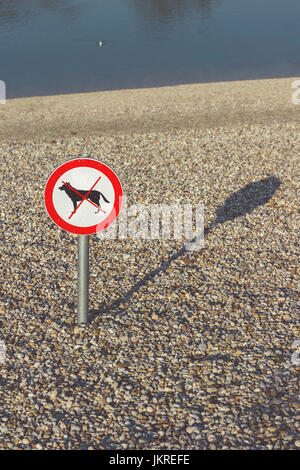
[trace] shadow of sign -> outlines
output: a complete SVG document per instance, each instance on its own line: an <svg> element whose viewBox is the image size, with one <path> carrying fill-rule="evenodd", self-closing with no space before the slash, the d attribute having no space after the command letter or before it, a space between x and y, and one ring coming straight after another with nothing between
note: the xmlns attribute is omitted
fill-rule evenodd
<svg viewBox="0 0 300 470"><path fill-rule="evenodd" d="M273 176L270 176L259 181L250 183L238 191L229 196L225 201L223 205L218 208L216 212L216 218L209 226L204 228L204 234L206 235L212 231L215 226L235 219L250 213L258 207L267 203L274 195L281 184L279 179ZM91 317L101 315L105 311L110 310L114 308L118 308L121 303L130 299L132 295L149 282L153 281L156 275L167 270L171 263L187 253L186 247L184 246L170 257L163 263L155 269L149 272L140 280L127 292L118 299L109 305L105 304L101 305L99 310L90 310ZM195 240L188 243L194 242Z"/></svg>
<svg viewBox="0 0 300 470"><path fill-rule="evenodd" d="M230 221L250 213L259 206L266 204L273 196L279 187L280 185L280 180L275 177L269 177L256 182L252 182L246 185L245 187L228 197L222 206L217 209L216 214L216 218L212 225L214 226L218 224ZM205 230L208 231L209 227Z"/></svg>

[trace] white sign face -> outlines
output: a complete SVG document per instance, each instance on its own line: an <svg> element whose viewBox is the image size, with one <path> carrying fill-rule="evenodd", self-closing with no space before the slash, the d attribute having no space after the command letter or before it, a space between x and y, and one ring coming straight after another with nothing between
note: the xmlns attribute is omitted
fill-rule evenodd
<svg viewBox="0 0 300 470"><path fill-rule="evenodd" d="M98 170L93 168L73 168L66 172L56 183L53 190L53 204L56 211L62 219L79 227L85 227L98 224L104 220L109 215L113 209L115 200L115 194L113 186L108 177ZM82 199L81 195L85 196L90 189L91 191L79 207L78 206Z"/></svg>
<svg viewBox="0 0 300 470"><path fill-rule="evenodd" d="M75 159L64 163L52 173L47 183L45 193L45 203L47 211L52 220L63 229L72 233L83 234L89 234L98 232L108 227L115 219L119 213L122 202L122 189L121 184L116 174L105 164L96 160L87 159Z"/></svg>

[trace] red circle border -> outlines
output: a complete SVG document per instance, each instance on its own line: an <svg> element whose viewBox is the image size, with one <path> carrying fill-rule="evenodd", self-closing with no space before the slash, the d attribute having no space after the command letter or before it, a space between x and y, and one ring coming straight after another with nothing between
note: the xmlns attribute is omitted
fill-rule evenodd
<svg viewBox="0 0 300 470"><path fill-rule="evenodd" d="M48 214L55 224L67 232L78 234L91 234L96 233L105 229L115 220L119 213L122 205L123 192L120 180L110 167L100 161L88 158L78 158L65 162L54 171L49 178L46 185L44 197L45 206ZM78 168L80 167L88 167L96 169L100 171L108 177L112 184L115 192L115 200L113 209L110 213L101 223L86 227L78 227L67 222L59 216L54 206L52 197L55 184L60 177L66 172L74 168Z"/></svg>

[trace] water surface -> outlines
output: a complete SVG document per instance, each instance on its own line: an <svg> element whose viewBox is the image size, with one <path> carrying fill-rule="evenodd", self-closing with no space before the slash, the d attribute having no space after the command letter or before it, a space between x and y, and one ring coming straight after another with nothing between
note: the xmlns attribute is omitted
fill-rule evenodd
<svg viewBox="0 0 300 470"><path fill-rule="evenodd" d="M84 0L0 0L0 79L6 82L8 98L13 97L172 85L186 83L294 76L300 76L299 40L300 0ZM103 46L97 45L101 39Z"/></svg>

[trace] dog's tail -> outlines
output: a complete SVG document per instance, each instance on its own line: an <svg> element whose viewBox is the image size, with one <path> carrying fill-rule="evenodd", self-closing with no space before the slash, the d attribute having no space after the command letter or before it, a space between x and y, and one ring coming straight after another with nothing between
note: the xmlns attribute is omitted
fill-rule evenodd
<svg viewBox="0 0 300 470"><path fill-rule="evenodd" d="M106 203L110 203L109 202L104 195L100 192L100 194L103 198Z"/></svg>

